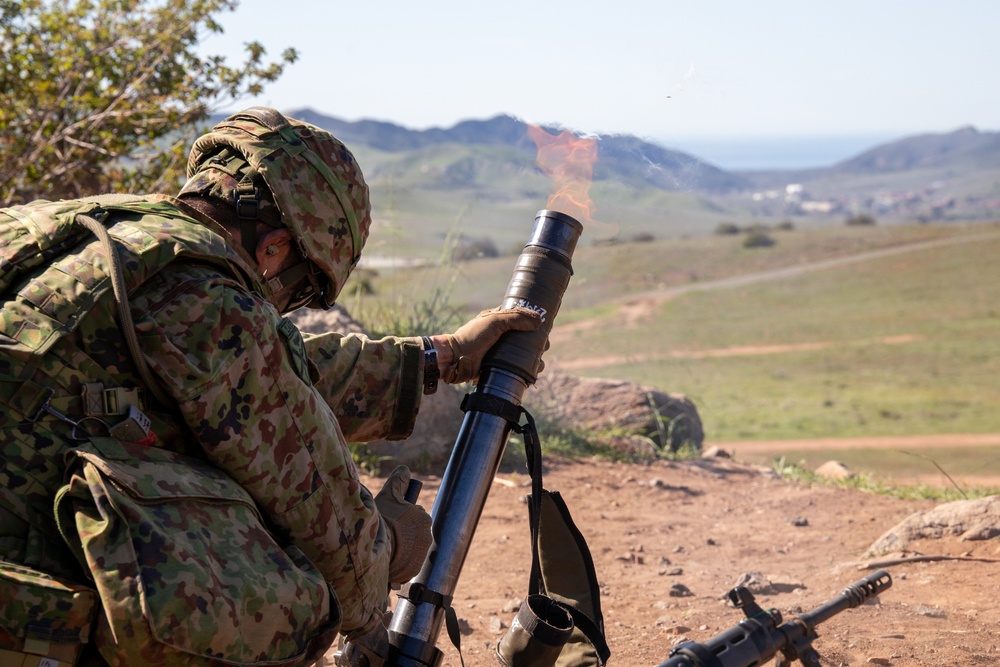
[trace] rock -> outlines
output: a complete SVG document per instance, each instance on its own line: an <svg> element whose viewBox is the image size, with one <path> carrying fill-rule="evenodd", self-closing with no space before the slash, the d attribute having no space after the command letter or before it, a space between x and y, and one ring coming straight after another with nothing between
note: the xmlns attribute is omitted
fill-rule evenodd
<svg viewBox="0 0 1000 667"><path fill-rule="evenodd" d="M674 583L667 594L671 597L693 597L694 593L683 584L679 583Z"/></svg>
<svg viewBox="0 0 1000 667"><path fill-rule="evenodd" d="M943 610L937 607L930 607L922 605L915 607L914 611L919 615L931 618L940 618L942 619L947 618L947 613Z"/></svg>
<svg viewBox="0 0 1000 667"><path fill-rule="evenodd" d="M416 472L435 474L443 474L465 415L459 407L467 389L440 383L437 393L422 397L419 414L412 435L405 440L397 441L378 440L368 443L367 447L371 455L383 461L382 468L390 470L397 465L406 465ZM288 316L303 333L318 334L333 331L340 333L368 333L342 306L336 305L328 311L301 308Z"/></svg>
<svg viewBox="0 0 1000 667"><path fill-rule="evenodd" d="M507 627L505 623L498 617L492 617L489 622L489 633L496 635L502 634Z"/></svg>
<svg viewBox="0 0 1000 667"><path fill-rule="evenodd" d="M789 520L792 525L798 527L804 527L809 525L809 520L805 517L797 516L799 517L791 517Z"/></svg>
<svg viewBox="0 0 1000 667"><path fill-rule="evenodd" d="M302 333L315 334L320 334L334 331L340 333L366 333L363 327L341 306L338 304L326 311L315 309L301 308L288 315L288 319L292 321Z"/></svg>
<svg viewBox="0 0 1000 667"><path fill-rule="evenodd" d="M460 407L466 392L464 388L441 383L436 393L422 397L419 413L412 434L406 440L394 441L381 440L370 442L367 446L372 453L386 461L381 468L387 472L397 465L407 465L414 472L442 475L445 469L465 416Z"/></svg>
<svg viewBox="0 0 1000 667"><path fill-rule="evenodd" d="M824 463L815 470L816 474L830 479L841 480L849 479L854 476L846 465L838 461L831 460Z"/></svg>
<svg viewBox="0 0 1000 667"><path fill-rule="evenodd" d="M534 415L571 428L599 433L605 431L637 435L663 449L677 450L686 443L700 451L704 438L702 423L695 405L683 395L668 393L656 388L618 380L574 377L557 373L543 373L534 387L525 395L524 404ZM639 446L635 440L624 437L623 443L634 447Z"/></svg>
<svg viewBox="0 0 1000 667"><path fill-rule="evenodd" d="M734 587L742 586L746 588L752 593L762 595L771 595L775 593L772 583L769 578L759 571L749 571L741 574L734 585Z"/></svg>
<svg viewBox="0 0 1000 667"><path fill-rule="evenodd" d="M732 457L730 453L718 446L711 446L702 453L702 458L730 458Z"/></svg>
<svg viewBox="0 0 1000 667"><path fill-rule="evenodd" d="M864 556L867 558L891 552L903 550L913 539L937 539L947 536L959 536L961 540L986 540L1000 535L1000 496L995 495L977 499L948 502L931 509L914 513L882 535L869 547Z"/></svg>
<svg viewBox="0 0 1000 667"><path fill-rule="evenodd" d="M683 625L672 625L664 627L667 624L663 623L664 624L660 624L663 631L674 635L682 635L685 633L690 632L691 628Z"/></svg>
<svg viewBox="0 0 1000 667"><path fill-rule="evenodd" d="M625 562L637 564L641 565L644 564L644 557L635 553L630 553L622 555L616 557L615 560Z"/></svg>
<svg viewBox="0 0 1000 667"><path fill-rule="evenodd" d="M518 612L522 604L522 601L519 597L506 601L503 607L503 612L508 614Z"/></svg>

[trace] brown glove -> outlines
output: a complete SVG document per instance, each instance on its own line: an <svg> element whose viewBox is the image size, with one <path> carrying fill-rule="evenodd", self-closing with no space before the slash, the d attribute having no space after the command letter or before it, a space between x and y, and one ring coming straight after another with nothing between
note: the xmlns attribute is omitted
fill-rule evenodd
<svg viewBox="0 0 1000 667"><path fill-rule="evenodd" d="M392 554L390 559L388 578L390 584L401 584L407 582L419 573L432 541L431 530L431 519L421 506L407 502L404 497L410 478L410 472L406 466L398 466L391 474L380 491L375 497L375 503L392 536Z"/></svg>
<svg viewBox="0 0 1000 667"><path fill-rule="evenodd" d="M509 331L533 331L541 325L541 316L531 309L519 307L507 309L498 307L493 309L481 311L479 315L460 327L455 333L445 337L452 352L452 363L441 370L442 378L446 383L453 384L471 381L478 377L482 361L487 352L495 345L503 334Z"/></svg>

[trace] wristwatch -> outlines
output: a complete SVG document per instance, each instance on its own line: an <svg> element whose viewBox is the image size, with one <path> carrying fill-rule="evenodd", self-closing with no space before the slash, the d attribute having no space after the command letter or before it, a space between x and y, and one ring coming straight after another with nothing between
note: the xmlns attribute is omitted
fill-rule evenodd
<svg viewBox="0 0 1000 667"><path fill-rule="evenodd" d="M427 395L435 393L438 387L438 382L440 378L440 370L438 365L437 352L432 343L429 337L423 335L422 339L424 348L424 377L423 394Z"/></svg>

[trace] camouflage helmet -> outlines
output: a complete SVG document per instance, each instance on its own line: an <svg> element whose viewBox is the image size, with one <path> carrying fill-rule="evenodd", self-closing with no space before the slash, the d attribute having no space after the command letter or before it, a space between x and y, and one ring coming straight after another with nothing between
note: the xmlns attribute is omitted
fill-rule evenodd
<svg viewBox="0 0 1000 667"><path fill-rule="evenodd" d="M258 193L257 188L234 188L232 192L240 218L255 220L262 205L265 210L273 203L280 215L280 225L286 227L296 239L300 252L312 263L311 280L317 294L305 301L309 306L330 308L359 259L371 225L369 192L361 171L350 151L329 132L310 124L286 117L272 108L252 107L233 115L196 140L189 155L187 173L189 180L182 193L197 190L198 179L210 181L220 167L220 152L236 156L241 166L235 174L243 176L242 185L251 184L259 174L270 193ZM261 214L260 221L273 225L273 219ZM230 184L237 180L228 175Z"/></svg>

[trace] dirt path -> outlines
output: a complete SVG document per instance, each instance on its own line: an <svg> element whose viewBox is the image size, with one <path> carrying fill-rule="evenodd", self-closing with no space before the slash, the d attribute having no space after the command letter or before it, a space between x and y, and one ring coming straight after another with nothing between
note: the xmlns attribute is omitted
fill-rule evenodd
<svg viewBox="0 0 1000 667"><path fill-rule="evenodd" d="M744 462L764 464L787 452L831 452L857 450L888 449L917 453L922 449L969 449L1000 446L1000 433L988 434L947 434L837 438L795 439L764 441L719 441L707 443L706 447L717 446ZM961 489L1000 489L1000 462L995 457L984 461L982 467L976 471L950 476L942 472L917 473L910 471L901 476L886 474L884 481L909 486L921 484L938 488L956 485Z"/></svg>
<svg viewBox="0 0 1000 667"><path fill-rule="evenodd" d="M695 359L744 356L770 355L793 352L822 350L837 345L863 346L880 345L900 345L922 340L922 336L911 334L902 334L877 338L858 339L846 342L819 341L793 344L748 345L690 350L672 350L664 353L648 354L591 356L580 359L560 360L558 365L559 371L573 371L629 363L640 363L668 359Z"/></svg>
<svg viewBox="0 0 1000 667"><path fill-rule="evenodd" d="M995 434L947 434L842 438L824 438L797 440L711 442L709 446L716 445L728 451L737 451L745 453L768 452L787 450L792 451L870 449L889 449L904 448L908 449L958 447L979 447L1000 445L1000 433Z"/></svg>

